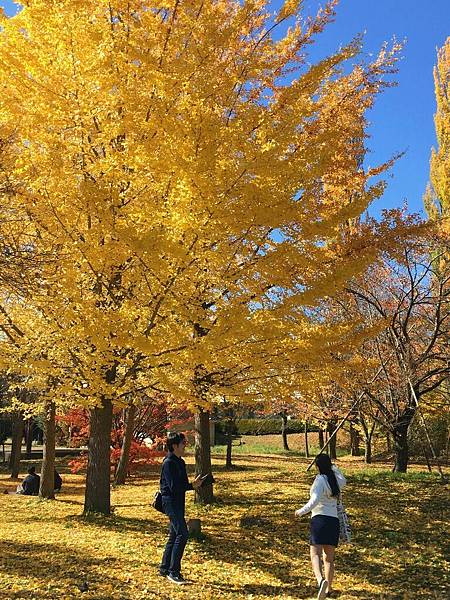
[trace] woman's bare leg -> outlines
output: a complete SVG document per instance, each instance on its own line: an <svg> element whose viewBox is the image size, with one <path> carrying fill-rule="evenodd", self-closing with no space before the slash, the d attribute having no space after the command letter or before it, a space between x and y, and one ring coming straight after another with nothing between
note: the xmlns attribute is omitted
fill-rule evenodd
<svg viewBox="0 0 450 600"><path fill-rule="evenodd" d="M325 578L328 582L328 590L331 591L332 589L332 585L334 574L334 565L335 551L335 547L330 545L322 545L323 551L324 573Z"/></svg>
<svg viewBox="0 0 450 600"><path fill-rule="evenodd" d="M311 545L310 550L311 562L314 574L316 578L319 585L323 577L322 572L322 556L323 546L319 545Z"/></svg>

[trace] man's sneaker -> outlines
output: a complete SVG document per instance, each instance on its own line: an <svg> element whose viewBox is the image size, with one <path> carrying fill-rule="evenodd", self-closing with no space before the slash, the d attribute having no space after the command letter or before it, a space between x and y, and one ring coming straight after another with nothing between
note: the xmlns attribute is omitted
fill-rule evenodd
<svg viewBox="0 0 450 600"><path fill-rule="evenodd" d="M169 573L167 576L167 579L173 583L177 584L178 585L184 585L187 583L185 579L180 575L174 574Z"/></svg>
<svg viewBox="0 0 450 600"><path fill-rule="evenodd" d="M319 585L317 600L323 600L327 597L326 596L328 589L328 584L327 580L323 579L322 579Z"/></svg>
<svg viewBox="0 0 450 600"><path fill-rule="evenodd" d="M167 577L168 573L169 574L168 570L163 569L159 569L158 574L163 577Z"/></svg>

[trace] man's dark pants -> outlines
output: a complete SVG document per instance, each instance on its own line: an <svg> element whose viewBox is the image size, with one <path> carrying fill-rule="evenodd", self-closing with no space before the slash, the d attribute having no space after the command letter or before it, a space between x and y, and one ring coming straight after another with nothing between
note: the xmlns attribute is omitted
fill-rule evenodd
<svg viewBox="0 0 450 600"><path fill-rule="evenodd" d="M167 572L174 575L180 575L181 569L181 561L188 538L188 530L184 516L184 507L178 506L171 501L163 499L163 505L165 513L170 519L169 535L164 552L160 568L160 572Z"/></svg>

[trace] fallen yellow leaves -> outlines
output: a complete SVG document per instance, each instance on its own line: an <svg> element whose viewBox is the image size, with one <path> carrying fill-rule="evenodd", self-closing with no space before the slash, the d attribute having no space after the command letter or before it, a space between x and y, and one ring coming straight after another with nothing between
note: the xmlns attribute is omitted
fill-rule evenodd
<svg viewBox="0 0 450 600"><path fill-rule="evenodd" d="M63 490L55 502L4 494L0 494L0 599L62 600L79 598L100 600L245 599L281 598L286 600L315 598L315 585L309 565L308 519L295 520L292 513L307 497L311 476L305 474L305 460L298 457L235 457L239 470L224 472L221 458L215 461L217 504L205 507L194 506L192 495L188 496L187 516L201 518L204 537L188 542L183 565L183 575L193 583L181 589L156 575L166 535L166 518L153 510L149 504L159 476L155 470L112 492L114 512L111 517L82 517L84 480L80 475L65 474ZM446 499L449 491L434 476L418 473L405 477L394 476L381 466L364 467L354 460L339 462L350 479L346 499L355 532L354 544L338 548L336 586L341 600L363 600L427 599L445 597L445 573ZM0 493L6 488L12 491L16 485L3 473L0 477Z"/></svg>

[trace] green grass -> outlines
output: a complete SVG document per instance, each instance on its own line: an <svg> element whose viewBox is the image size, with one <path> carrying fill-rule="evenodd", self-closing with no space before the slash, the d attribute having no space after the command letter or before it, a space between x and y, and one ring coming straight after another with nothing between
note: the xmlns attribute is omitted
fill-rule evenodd
<svg viewBox="0 0 450 600"><path fill-rule="evenodd" d="M282 446L281 437L279 445L265 441L263 436L247 436L245 443L241 445L237 442L233 442L232 455L244 456L247 455L275 455L290 456L305 457L305 451L294 448L288 451L284 450ZM226 453L226 445L217 445L211 448L214 454L225 455ZM312 458L319 452L320 448L316 446L310 446L309 451ZM348 453L344 449L338 448L337 451L337 456L344 456Z"/></svg>
<svg viewBox="0 0 450 600"><path fill-rule="evenodd" d="M381 467L377 471L377 465L375 464L368 467L362 467L358 472L353 475L353 480L358 483L364 483L380 485L384 483L389 484L398 481L404 481L410 483L440 483L441 479L439 474L436 469L431 472L419 471L409 471L406 473L393 472L392 469L386 470L385 466Z"/></svg>

